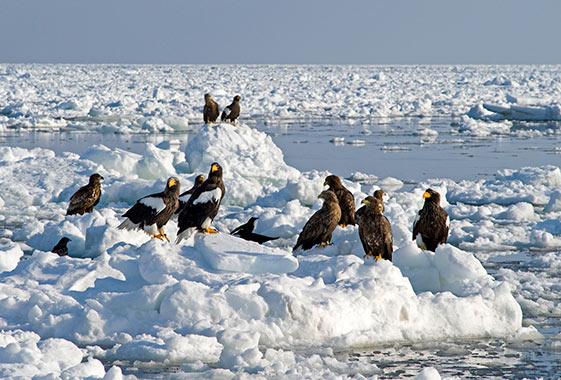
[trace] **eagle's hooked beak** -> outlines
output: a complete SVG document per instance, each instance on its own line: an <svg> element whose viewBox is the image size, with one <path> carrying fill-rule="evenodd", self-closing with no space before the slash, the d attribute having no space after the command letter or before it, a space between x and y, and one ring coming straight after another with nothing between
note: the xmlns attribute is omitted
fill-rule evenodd
<svg viewBox="0 0 561 380"><path fill-rule="evenodd" d="M176 182L173 178L170 178L168 182L168 186L171 187L175 186Z"/></svg>
<svg viewBox="0 0 561 380"><path fill-rule="evenodd" d="M426 191L423 195L423 198L430 198L431 196L431 194L427 192Z"/></svg>

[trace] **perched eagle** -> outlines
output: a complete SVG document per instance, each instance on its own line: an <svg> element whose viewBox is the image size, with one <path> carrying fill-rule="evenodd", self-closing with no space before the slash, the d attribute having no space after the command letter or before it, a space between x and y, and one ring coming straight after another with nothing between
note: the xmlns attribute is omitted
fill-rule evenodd
<svg viewBox="0 0 561 380"><path fill-rule="evenodd" d="M211 123L215 123L220 113L219 106L213 99L211 95L208 93L204 95L205 104L203 111L203 117L205 124Z"/></svg>
<svg viewBox="0 0 561 380"><path fill-rule="evenodd" d="M249 221L242 225L234 229L231 233L231 235L235 235L240 237L246 240L258 242L260 244L271 240L275 240L280 237L271 237L255 233L253 231L255 227L255 223L258 218L256 217L251 217Z"/></svg>
<svg viewBox="0 0 561 380"><path fill-rule="evenodd" d="M217 163L212 163L210 171L207 180L193 192L178 216L178 226L179 228L176 241L177 244L183 239L188 239L195 230L206 233L218 233L213 229L209 227L217 214L222 200L225 194L225 189L222 178L223 172L222 167Z"/></svg>
<svg viewBox="0 0 561 380"><path fill-rule="evenodd" d="M203 184L204 180L204 176L202 175L198 175L195 179L195 181L192 187L188 190L180 194L179 199L178 197L179 205L179 206L175 213L175 214L179 214L184 205L186 204L191 195L199 186Z"/></svg>
<svg viewBox="0 0 561 380"><path fill-rule="evenodd" d="M342 185L340 178L334 175L331 175L325 178L324 186L329 185L328 191L329 190L336 194L341 211L341 215L340 219L338 223L343 229L347 225L356 225L355 210L354 197L352 193L346 188Z"/></svg>
<svg viewBox="0 0 561 380"><path fill-rule="evenodd" d="M317 197L324 199L324 202L321 209L314 213L305 225L298 238L296 245L294 246L293 251L300 247L305 250L311 249L313 247L318 244L322 247L333 244L331 242L332 233L335 229L341 217L341 211L336 194L329 190L325 190Z"/></svg>
<svg viewBox="0 0 561 380"><path fill-rule="evenodd" d="M384 203L384 196L388 195L382 190L380 188L373 193L373 197L377 199L381 202L382 206L382 214L385 210ZM366 210L366 206L361 206L356 212L356 219L358 225L360 218L365 211Z"/></svg>
<svg viewBox="0 0 561 380"><path fill-rule="evenodd" d="M236 126L236 121L240 114L241 110L239 103L240 99L241 101L241 96L237 95L234 98L232 103L228 106L224 108L222 113L221 116L221 120L223 121L230 122L228 123L233 122L234 126Z"/></svg>
<svg viewBox="0 0 561 380"><path fill-rule="evenodd" d="M68 215L90 213L92 212L94 207L98 204L101 193L101 186L100 181L104 178L97 173L90 175L88 184L78 189L71 197L66 213Z"/></svg>
<svg viewBox="0 0 561 380"><path fill-rule="evenodd" d="M438 245L446 243L448 235L450 221L447 213L440 205L440 194L429 187L422 196L425 200L423 208L418 212L413 225L413 239L422 250L434 251Z"/></svg>
<svg viewBox="0 0 561 380"><path fill-rule="evenodd" d="M66 237L62 237L56 245L52 248L51 252L58 254L58 256L68 256L68 252L67 243L72 240Z"/></svg>
<svg viewBox="0 0 561 380"><path fill-rule="evenodd" d="M180 185L179 180L175 177L171 177L167 180L166 189L162 192L149 195L137 200L136 204L122 216L127 219L116 228L120 229L133 230L140 229L155 238L162 240L165 238L169 243L169 239L164 232L164 227L179 206L178 197L180 189Z"/></svg>
<svg viewBox="0 0 561 380"><path fill-rule="evenodd" d="M382 213L384 208L382 201L373 196L369 196L361 202L366 205L362 214L358 222L360 239L366 255L364 256L374 256L376 260L383 259L392 261L393 245L393 239L390 222Z"/></svg>

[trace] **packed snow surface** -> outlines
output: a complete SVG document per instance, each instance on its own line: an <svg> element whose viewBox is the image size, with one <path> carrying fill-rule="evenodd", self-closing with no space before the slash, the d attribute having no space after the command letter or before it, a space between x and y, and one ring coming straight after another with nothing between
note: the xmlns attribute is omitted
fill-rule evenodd
<svg viewBox="0 0 561 380"><path fill-rule="evenodd" d="M54 373L61 377L123 378L118 366L106 371L101 362L141 362L180 366L187 372L205 372L208 377L232 378L238 369L271 377L292 373L294 377L317 376L375 375L380 370L374 363L337 361L332 350L392 343L499 337L518 339L540 336L533 327L522 327L522 310L506 282L498 281L488 274L473 252L541 244L545 247L561 248L560 198L561 170L555 166L503 170L485 181L428 180L404 191L398 178L378 179L374 173L356 173L343 183L354 193L356 204L380 186L390 195L384 206L394 234L394 262L365 260L356 225L335 229L332 247L311 249L295 257L290 250L306 220L322 205L317 198L328 172L300 172L284 163L282 153L267 135L242 124L238 128L228 124L206 125L189 143L186 152L178 151L174 143L150 147L143 156L97 145L80 155L68 153L60 155L45 149L0 148L0 214L5 227L0 247L0 362L6 375L19 370L29 378ZM224 167L225 199L214 224L220 234L195 235L178 245L151 239L142 232L117 230L123 212L141 197L164 189L168 175L178 176L183 190L189 188L198 174L206 174L215 160ZM411 241L411 224L423 202L422 193L429 186L441 193L443 206L452 217L449 243L432 252L423 252ZM94 171L103 175L101 200L92 214L64 216L69 197ZM227 234L252 216L259 217L256 232L281 238L261 246ZM49 251L63 235L71 238L68 257L59 257ZM172 218L165 231L174 242L177 225ZM427 368L417 378L437 378L438 372ZM320 350L323 355L301 356L297 351Z"/></svg>

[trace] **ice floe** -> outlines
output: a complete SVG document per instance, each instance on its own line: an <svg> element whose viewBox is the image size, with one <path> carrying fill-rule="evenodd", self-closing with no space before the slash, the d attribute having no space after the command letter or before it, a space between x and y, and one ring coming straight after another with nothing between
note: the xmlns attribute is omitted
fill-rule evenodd
<svg viewBox="0 0 561 380"><path fill-rule="evenodd" d="M332 247L314 249L294 257L290 251L302 226L321 204L317 199L327 172L301 172L287 165L271 138L242 123L237 127L224 124L204 126L181 153L173 142L150 147L144 156L96 145L82 155L2 147L0 151L0 190L5 228L0 251L0 322L9 350L0 351L1 363L22 363L26 357L36 364L19 364L30 376L41 375L50 368L62 377L120 378L119 367L106 371L100 361L171 364L205 376L231 378L239 370L271 377L294 374L295 379L315 372L336 378L355 373L370 376L380 372L376 364L341 362L331 355L301 355L300 350L334 350L393 343L475 338L498 338L523 339L536 336L532 327L522 327L522 309L508 282L496 281L473 254L482 250L534 244L552 247L561 244L558 206L561 171L555 166L500 171L495 178L478 181L431 180L402 190L403 182L395 177L379 180L374 173L356 173L344 184L354 193L357 204L376 187L387 188L386 214L394 232L394 261L365 262L356 227L336 228ZM220 235L198 235L178 245L152 240L144 234L117 230L121 214L140 197L162 189L170 172L178 176L183 188L188 188L197 174L206 174L214 160L224 166L225 198L215 223ZM433 252L423 252L411 242L411 227L416 211L422 206L424 189L429 186L441 192L443 205L452 217L450 242ZM92 214L64 216L69 196L96 170L104 175L101 201ZM228 231L250 216L259 216L258 232L282 237L263 246L228 235ZM59 257L49 251L62 235L70 237L70 257ZM172 241L177 227L172 219L165 228ZM47 359L67 351L73 354L58 361ZM420 376L434 378L434 372L426 370Z"/></svg>

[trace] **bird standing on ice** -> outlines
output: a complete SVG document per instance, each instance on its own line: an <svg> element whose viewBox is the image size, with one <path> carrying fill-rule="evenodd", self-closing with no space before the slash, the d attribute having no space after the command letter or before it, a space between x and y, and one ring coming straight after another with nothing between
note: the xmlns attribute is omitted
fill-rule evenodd
<svg viewBox="0 0 561 380"><path fill-rule="evenodd" d="M222 113L221 116L221 120L227 122L232 122L236 127L236 121L240 114L241 110L241 108L239 102L241 100L241 96L237 95L234 98L232 103L228 106L224 108Z"/></svg>
<svg viewBox="0 0 561 380"><path fill-rule="evenodd" d="M255 227L255 223L258 218L256 217L251 217L248 222L235 228L230 234L241 237L243 239L250 241L254 241L260 244L271 240L275 240L280 237L271 237L255 233L253 231Z"/></svg>
<svg viewBox="0 0 561 380"><path fill-rule="evenodd" d="M384 201L384 197L388 196L387 195L383 190L379 189L375 191L374 190L373 197L375 198L381 202L382 208L382 214L385 210ZM364 213L366 210L366 206L362 206L357 210L355 214L355 218L358 225L360 218Z"/></svg>
<svg viewBox="0 0 561 380"><path fill-rule="evenodd" d="M167 182L165 190L162 192L149 195L137 200L136 204L123 215L126 219L116 228L130 230L142 230L153 237L161 240L166 239L169 243L169 239L164 232L164 227L179 206L178 197L180 190L180 184L178 178L174 177L170 177Z"/></svg>
<svg viewBox="0 0 561 380"><path fill-rule="evenodd" d="M211 95L208 93L204 95L205 104L203 110L203 117L205 124L211 123L215 123L220 113L219 106L213 99Z"/></svg>
<svg viewBox="0 0 561 380"><path fill-rule="evenodd" d="M90 176L88 184L78 189L71 197L66 213L68 215L90 213L92 212L94 207L98 204L101 194L101 186L100 182L103 178L100 174L96 173Z"/></svg>
<svg viewBox="0 0 561 380"><path fill-rule="evenodd" d="M223 172L222 167L217 163L212 163L210 171L207 180L195 190L180 212L178 218L178 226L179 228L176 241L177 244L183 239L187 239L197 230L204 233L218 233L215 229L210 228L211 223L217 214L222 200L225 194L225 189L222 178Z"/></svg>
<svg viewBox="0 0 561 380"><path fill-rule="evenodd" d="M317 197L325 199L321 209L317 211L313 214L305 225L297 240L297 242L292 251L294 251L301 247L305 250L310 249L317 244L321 247L332 245L331 241L332 233L336 228L341 217L341 211L336 194L329 190L325 190Z"/></svg>
<svg viewBox="0 0 561 380"><path fill-rule="evenodd" d="M436 191L428 188L422 196L425 200L423 208L418 212L413 225L413 234L412 238L422 250L434 251L438 245L446 243L449 231L450 220L447 213L440 205L440 194Z"/></svg>
<svg viewBox="0 0 561 380"><path fill-rule="evenodd" d="M373 196L369 196L361 202L366 205L358 221L360 239L365 252L365 256L373 256L377 260L384 259L392 261L393 247L393 239L390 222L382 213L384 208L382 201Z"/></svg>
<svg viewBox="0 0 561 380"><path fill-rule="evenodd" d="M195 181L192 187L188 190L180 194L178 199L179 201L179 206L175 213L175 214L179 214L186 203L195 190L203 184L205 179L203 175L198 175L195 179Z"/></svg>
<svg viewBox="0 0 561 380"><path fill-rule="evenodd" d="M355 215L355 211L354 196L348 189L344 187L339 177L331 175L326 177L325 181L323 185L329 185L328 190L332 191L337 197L338 201L341 211L341 216L339 221L339 225L344 229L348 224L352 225L356 225Z"/></svg>
<svg viewBox="0 0 561 380"><path fill-rule="evenodd" d="M52 248L51 252L55 253L59 256L68 256L68 252L67 243L72 240L66 237L62 237L56 245Z"/></svg>

